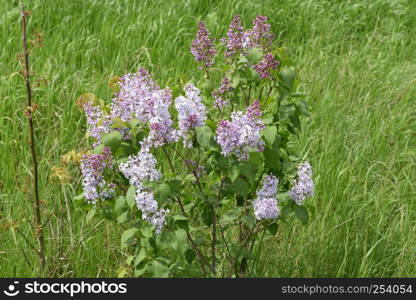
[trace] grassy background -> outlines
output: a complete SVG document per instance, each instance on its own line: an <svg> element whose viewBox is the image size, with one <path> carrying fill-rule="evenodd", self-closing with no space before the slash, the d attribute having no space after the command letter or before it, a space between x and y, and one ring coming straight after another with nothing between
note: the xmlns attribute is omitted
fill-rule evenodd
<svg viewBox="0 0 416 300"><path fill-rule="evenodd" d="M118 268L125 259L119 248L120 230L110 223L85 222L85 212L72 209L69 222L65 206L80 190L79 173L74 167L71 172L73 178L65 185L51 178L52 166L60 165L60 156L73 149L80 149L85 127L84 117L76 108L75 101L83 92L92 92L105 99L112 97L107 85L110 77L134 70L139 64L148 67L162 85L178 75L197 70L189 49L199 19L205 20L211 32L218 37L223 35L233 15L240 13L246 25L259 13L268 16L281 44L290 48L298 65L313 113L311 118L304 121L303 137L299 141L299 147L312 163L316 184L316 196L307 203L315 209L310 222L306 227L296 223L282 224L278 238L269 241L264 251L264 263L258 267L262 276L354 277L416 276L416 104L416 16L416 2L412 0L336 1L325 0L181 1L101 1L96 0L50 1L25 1L31 13L28 32L41 31L44 39L44 47L34 49L31 58L35 79L47 79L48 85L35 88L35 101L40 106L36 117L41 179L41 197L46 208L48 253L53 267L50 276L116 276ZM27 143L27 122L23 114L25 106L25 91L16 56L21 46L19 15L16 0L0 1L0 276L37 276L37 257L21 235L30 235L31 206L26 197L30 194L30 159ZM71 239L80 242L78 247L68 252Z"/></svg>

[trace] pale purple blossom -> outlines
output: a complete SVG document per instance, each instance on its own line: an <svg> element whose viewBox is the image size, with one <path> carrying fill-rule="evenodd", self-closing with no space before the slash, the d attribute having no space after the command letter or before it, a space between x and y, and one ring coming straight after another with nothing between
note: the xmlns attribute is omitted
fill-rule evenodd
<svg viewBox="0 0 416 300"><path fill-rule="evenodd" d="M87 119L87 123L88 127L87 131L89 135L96 139L94 146L96 146L100 143L101 139L101 135L104 133L109 133L111 130L110 126L111 122L108 116L105 115L99 106L95 105L91 102L86 102L83 106L84 111Z"/></svg>
<svg viewBox="0 0 416 300"><path fill-rule="evenodd" d="M264 55L262 59L262 60L252 67L258 74L261 79L272 79L271 71L277 69L280 64L280 62L276 60L273 54L269 53L265 55Z"/></svg>
<svg viewBox="0 0 416 300"><path fill-rule="evenodd" d="M253 26L251 29L244 32L242 38L242 42L243 48L261 47L264 50L270 49L272 43L275 37L275 36L271 31L271 26L267 23L268 17L259 15L253 20Z"/></svg>
<svg viewBox="0 0 416 300"><path fill-rule="evenodd" d="M195 39L192 43L191 52L195 58L196 61L202 63L202 68L207 68L211 67L214 63L214 57L217 52L213 43L214 39L210 38L210 34L203 22L199 22L197 35Z"/></svg>
<svg viewBox="0 0 416 300"><path fill-rule="evenodd" d="M224 77L221 83L221 86L217 89L212 92L212 96L215 100L214 103L216 107L220 110L229 105L230 101L230 97L229 92L233 90L230 79L226 77Z"/></svg>
<svg viewBox="0 0 416 300"><path fill-rule="evenodd" d="M297 180L294 180L292 184L293 184L292 189L288 193L291 198L299 205L303 204L305 199L314 195L314 185L312 177L312 170L311 166L308 161L304 163L298 167L297 177L298 176Z"/></svg>
<svg viewBox="0 0 416 300"><path fill-rule="evenodd" d="M256 193L257 197L253 203L254 213L257 220L268 219L275 219L279 216L280 212L278 205L277 197L277 193L278 179L273 175L268 175L263 179L262 186Z"/></svg>
<svg viewBox="0 0 416 300"><path fill-rule="evenodd" d="M221 120L218 125L215 139L220 145L222 150L222 154L227 157L234 154L239 160L248 160L248 153L253 150L256 151L264 151L264 141L261 139L260 132L265 127L260 117L261 117L260 103L257 99L252 105L248 107L246 114L240 111L231 113L231 121L227 120Z"/></svg>
<svg viewBox="0 0 416 300"><path fill-rule="evenodd" d="M154 181L160 179L161 175L157 168L157 162L154 156L150 153L148 148L143 147L138 154L133 156L129 156L129 160L125 162L120 164L119 168L122 174L128 179L130 184L140 188L144 181Z"/></svg>
<svg viewBox="0 0 416 300"><path fill-rule="evenodd" d="M114 189L114 186L111 184L107 184L103 176L103 174L106 168L112 168L112 160L111 151L109 147L104 147L103 153L99 154L84 154L81 160L81 170L83 177L82 183L84 192L84 195L88 202L95 203L98 199L103 197L105 198L110 196Z"/></svg>
<svg viewBox="0 0 416 300"><path fill-rule="evenodd" d="M160 235L161 231L166 224L166 217L169 212L169 209L159 209L157 201L155 200L152 192L146 191L141 189L137 189L135 197L137 207L142 213L142 219L146 221L155 226L155 232Z"/></svg>
<svg viewBox="0 0 416 300"><path fill-rule="evenodd" d="M112 118L119 118L123 121L129 121L133 119L138 119L141 123L148 124L150 129L149 138L149 142L154 146L162 146L166 143L177 141L177 132L172 128L173 123L169 109L172 97L170 88L161 89L154 81L147 70L140 68L136 74L127 74L122 77L120 81L120 89L113 101L111 114Z"/></svg>
<svg viewBox="0 0 416 300"><path fill-rule="evenodd" d="M196 87L192 85L188 85L185 89L186 97L182 96L177 97L175 101L175 107L178 112L178 119L180 134L184 138L184 143L187 147L191 147L192 145L189 140L188 132L192 130L205 124L206 116L206 109L200 97L200 91Z"/></svg>
<svg viewBox="0 0 416 300"><path fill-rule="evenodd" d="M243 48L243 43L242 36L243 38L244 29L242 25L240 16L236 15L233 19L226 34L227 36L221 39L221 42L225 45L225 49L224 53L225 57L230 57L235 56L235 55L240 53L240 52Z"/></svg>

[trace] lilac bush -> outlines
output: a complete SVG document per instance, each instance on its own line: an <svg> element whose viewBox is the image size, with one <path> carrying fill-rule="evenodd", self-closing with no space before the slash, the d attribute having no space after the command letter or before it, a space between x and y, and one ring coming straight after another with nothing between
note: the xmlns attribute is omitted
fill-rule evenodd
<svg viewBox="0 0 416 300"><path fill-rule="evenodd" d="M93 148L82 157L81 164L83 193L75 199L82 200L92 210L122 226L125 230L121 237L121 245L127 259L120 273L133 276L174 277L235 277L256 276L256 262L259 258L264 234L276 236L279 220L289 221L295 216L304 224L308 221L307 199L313 196L314 188L311 164L298 158L293 141L301 130L300 118L308 114L306 102L298 91L299 82L286 49L279 47L266 16L257 16L249 29L244 29L241 16L234 16L224 38L213 38L204 23L200 21L195 39L191 43L191 53L200 71L189 70L193 79L183 86L160 87L148 70L140 67L137 71L120 77L111 103L103 101L91 101L84 104L88 136Z"/></svg>

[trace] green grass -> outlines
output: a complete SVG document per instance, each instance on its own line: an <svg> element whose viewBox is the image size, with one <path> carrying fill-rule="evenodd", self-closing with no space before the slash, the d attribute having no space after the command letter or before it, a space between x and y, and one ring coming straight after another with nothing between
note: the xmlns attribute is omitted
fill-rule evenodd
<svg viewBox="0 0 416 300"><path fill-rule="evenodd" d="M304 130L297 146L313 164L317 195L306 203L314 209L309 225L303 226L294 221L280 226L277 238L268 240L263 252L263 262L259 267L259 276L351 277L416 276L416 103L416 16L416 2L411 0L337 1L314 0L281 1L274 0L258 1L100 1L96 0L52 1L25 1L31 13L29 31L37 30L43 33L44 47L35 49L31 56L35 79L46 78L49 85L35 88L35 102L39 104L36 121L41 180L41 197L46 208L48 256L55 270L50 276L79 277L116 276L118 268L125 259L119 247L121 230L111 223L104 222L95 228L98 219L86 224L85 212L71 208L71 223L66 219L65 198L69 201L80 192L79 171L74 167L71 171L73 179L64 185L50 178L52 166L60 164L61 154L82 147L86 121L74 103L83 92L92 92L105 99L112 97L107 85L110 77L134 70L139 64L149 68L162 86L175 77L188 72L198 72L188 47L195 34L198 19L206 20L209 29L218 37L222 35L234 14L241 14L246 25L258 13L268 16L281 44L292 50L312 112L311 119L304 119ZM23 114L25 107L25 91L16 56L21 46L19 15L16 0L0 2L0 277L37 276L37 257L16 229L31 239L29 221L33 218L30 202L30 159L27 142L27 121ZM74 241L83 240L78 247L66 255L71 235Z"/></svg>

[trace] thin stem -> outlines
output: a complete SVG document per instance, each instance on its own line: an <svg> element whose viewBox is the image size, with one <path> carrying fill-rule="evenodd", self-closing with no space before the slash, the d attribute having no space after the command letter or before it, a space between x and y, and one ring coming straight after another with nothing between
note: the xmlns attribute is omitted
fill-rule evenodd
<svg viewBox="0 0 416 300"><path fill-rule="evenodd" d="M41 274L45 269L46 262L45 251L45 242L40 210L41 205L39 197L38 172L38 164L35 149L34 124L33 119L33 115L35 108L32 104L32 92L30 82L29 52L27 46L27 13L25 10L24 5L22 2L20 5L21 10L22 30L22 44L24 52L24 67L23 76L25 80L27 95L27 109L26 114L28 118L30 139L29 143L33 165L33 182L34 196L35 218L35 234L38 240L39 246L38 257L39 255Z"/></svg>

